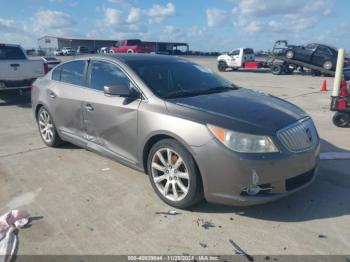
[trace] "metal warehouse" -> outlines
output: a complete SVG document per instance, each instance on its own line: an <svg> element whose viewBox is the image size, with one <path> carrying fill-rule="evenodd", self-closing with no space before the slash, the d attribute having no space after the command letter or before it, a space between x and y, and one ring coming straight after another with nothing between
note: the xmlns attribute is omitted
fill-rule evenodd
<svg viewBox="0 0 350 262"><path fill-rule="evenodd" d="M99 49L103 47L110 47L115 45L118 40L93 39L81 38L73 38L56 36L46 35L38 39L38 43L39 49L43 51L47 54L53 54L53 51L60 50L64 47L71 47L76 49L80 46L87 47L90 51L95 52ZM186 43L174 42L166 42L144 41L144 43L153 44L155 53L179 54L183 54L188 52L190 46Z"/></svg>
<svg viewBox="0 0 350 262"><path fill-rule="evenodd" d="M43 51L47 54L51 54L54 52L53 51L62 49L64 47L71 47L75 49L76 49L80 46L83 46L88 48L89 50L94 51L102 47L106 47L113 46L116 42L116 40L103 40L97 39L75 38L70 38L46 35L38 39L38 41L39 49Z"/></svg>

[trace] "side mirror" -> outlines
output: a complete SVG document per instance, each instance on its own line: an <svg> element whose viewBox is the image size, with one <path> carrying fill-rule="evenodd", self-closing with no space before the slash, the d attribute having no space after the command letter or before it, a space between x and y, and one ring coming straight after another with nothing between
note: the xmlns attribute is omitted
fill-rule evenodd
<svg viewBox="0 0 350 262"><path fill-rule="evenodd" d="M104 92L106 95L113 96L117 96L131 98L136 98L139 96L137 92L137 91L132 88L130 88L130 84L128 83L117 83L119 84L107 85L109 86L104 86Z"/></svg>

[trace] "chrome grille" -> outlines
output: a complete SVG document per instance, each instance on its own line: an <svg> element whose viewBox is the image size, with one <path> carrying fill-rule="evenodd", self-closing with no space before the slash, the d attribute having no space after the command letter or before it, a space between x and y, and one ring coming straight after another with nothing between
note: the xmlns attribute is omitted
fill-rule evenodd
<svg viewBox="0 0 350 262"><path fill-rule="evenodd" d="M319 138L318 137L317 131L311 119L307 118L297 122L285 128L284 128L277 132L277 135L280 140L287 149L293 152L301 152L306 151L316 146L318 143Z"/></svg>

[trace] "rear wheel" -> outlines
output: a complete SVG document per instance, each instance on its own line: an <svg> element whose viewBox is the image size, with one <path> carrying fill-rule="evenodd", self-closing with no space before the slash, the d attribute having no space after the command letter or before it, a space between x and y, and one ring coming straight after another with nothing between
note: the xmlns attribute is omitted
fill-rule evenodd
<svg viewBox="0 0 350 262"><path fill-rule="evenodd" d="M332 119L335 126L343 128L349 126L350 122L350 114L348 113L344 113L336 112Z"/></svg>
<svg viewBox="0 0 350 262"><path fill-rule="evenodd" d="M147 167L150 180L153 188L161 199L169 205L179 208L189 208L202 200L202 187L200 175L197 169L193 158L186 148L173 139L164 139L155 144L150 151L148 158Z"/></svg>
<svg viewBox="0 0 350 262"><path fill-rule="evenodd" d="M333 65L332 61L325 61L323 65L323 68L327 70L331 70L333 66Z"/></svg>
<svg viewBox="0 0 350 262"><path fill-rule="evenodd" d="M226 63L222 61L218 63L218 70L221 72L225 72L227 67Z"/></svg>
<svg viewBox="0 0 350 262"><path fill-rule="evenodd" d="M60 138L54 125L53 120L51 115L45 107L41 107L38 112L37 119L38 126L40 133L42 139L46 145L52 147L56 147L62 144L63 141Z"/></svg>
<svg viewBox="0 0 350 262"><path fill-rule="evenodd" d="M294 57L294 51L290 50L289 49L286 53L286 58L291 59L295 58Z"/></svg>
<svg viewBox="0 0 350 262"><path fill-rule="evenodd" d="M279 75L282 74L283 70L283 66L279 64L276 64L272 65L271 69L271 73L275 75Z"/></svg>

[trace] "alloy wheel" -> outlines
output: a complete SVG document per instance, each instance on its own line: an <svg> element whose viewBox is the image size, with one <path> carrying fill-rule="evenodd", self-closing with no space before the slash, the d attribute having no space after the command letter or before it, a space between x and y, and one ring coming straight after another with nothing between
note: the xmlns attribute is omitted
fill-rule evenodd
<svg viewBox="0 0 350 262"><path fill-rule="evenodd" d="M51 118L49 114L46 110L42 110L39 115L39 120L38 120L40 132L43 139L46 143L50 143L53 141L54 137L54 129L53 124Z"/></svg>
<svg viewBox="0 0 350 262"><path fill-rule="evenodd" d="M160 148L154 155L152 159L151 167L152 173L152 178L159 192L166 198L170 200L175 202L180 201L185 198L189 191L190 183L190 177L185 163L182 157L178 153L171 149L167 148Z"/></svg>

